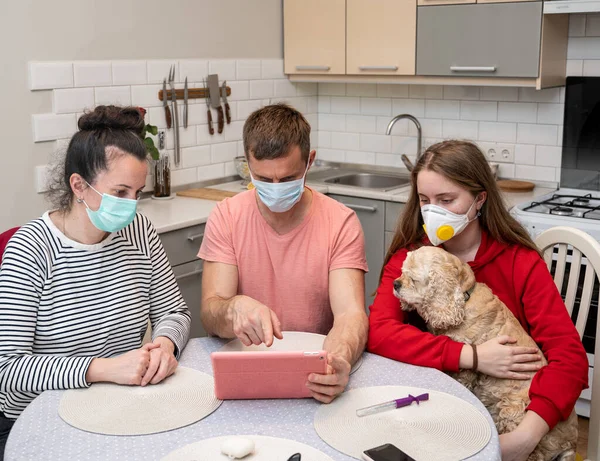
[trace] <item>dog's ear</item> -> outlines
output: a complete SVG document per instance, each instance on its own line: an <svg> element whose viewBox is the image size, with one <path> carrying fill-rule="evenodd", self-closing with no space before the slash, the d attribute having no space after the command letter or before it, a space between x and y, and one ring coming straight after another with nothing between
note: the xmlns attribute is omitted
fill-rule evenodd
<svg viewBox="0 0 600 461"><path fill-rule="evenodd" d="M427 324L434 330L443 331L459 325L463 322L465 314L464 311L465 300L464 295L457 277L458 267L454 264L450 262L446 262L430 272L429 277L429 290L430 296L427 302L427 309L422 315Z"/></svg>
<svg viewBox="0 0 600 461"><path fill-rule="evenodd" d="M457 260L459 276L460 286L462 291L464 292L470 289L474 285L476 281L475 276L472 270L468 264Z"/></svg>

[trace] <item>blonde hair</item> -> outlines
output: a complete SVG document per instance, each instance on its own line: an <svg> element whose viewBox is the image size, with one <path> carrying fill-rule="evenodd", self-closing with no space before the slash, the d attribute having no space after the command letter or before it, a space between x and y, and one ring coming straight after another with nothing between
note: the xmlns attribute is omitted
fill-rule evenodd
<svg viewBox="0 0 600 461"><path fill-rule="evenodd" d="M438 173L471 193L475 197L483 191L487 192L487 198L480 211L479 221L482 228L488 232L492 238L501 243L520 245L540 253L528 233L517 220L512 217L506 209L501 195L485 157L478 147L472 143L465 141L450 140L431 145L419 159L411 173L411 192L398 223L393 240L385 258L384 266L397 251L403 248L415 249L422 246L422 240L425 234L420 209L420 202L417 189L417 178L422 169Z"/></svg>

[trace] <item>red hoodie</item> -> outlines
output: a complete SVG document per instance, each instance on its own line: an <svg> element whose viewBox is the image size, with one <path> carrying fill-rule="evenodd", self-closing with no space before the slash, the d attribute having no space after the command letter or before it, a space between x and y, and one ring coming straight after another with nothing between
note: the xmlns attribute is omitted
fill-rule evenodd
<svg viewBox="0 0 600 461"><path fill-rule="evenodd" d="M566 420L572 411L581 391L587 387L588 375L588 363L585 351L564 304L545 263L535 251L516 245L508 245L496 242L483 230L481 242L474 261L469 262L477 281L486 284L512 312L541 349L549 364L536 373L532 381L529 394L531 401L527 409L535 412L543 418L552 429L560 420ZM435 336L418 328L425 325L415 311L408 314L400 309L399 300L393 295L393 281L401 275L401 268L409 250L401 249L387 262L374 302L370 308L368 350L377 354L414 365L431 367L444 371L457 372L459 368L459 357L464 343L456 342L445 336Z"/></svg>

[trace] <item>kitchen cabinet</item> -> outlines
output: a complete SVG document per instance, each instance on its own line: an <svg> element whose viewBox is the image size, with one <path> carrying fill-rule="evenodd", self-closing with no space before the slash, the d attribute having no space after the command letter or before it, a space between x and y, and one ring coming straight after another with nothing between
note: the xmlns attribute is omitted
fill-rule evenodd
<svg viewBox="0 0 600 461"><path fill-rule="evenodd" d="M539 89L565 85L568 35L568 14L542 15L542 0L284 0L284 50L285 72L292 82L377 83L530 87Z"/></svg>
<svg viewBox="0 0 600 461"><path fill-rule="evenodd" d="M165 233L159 234L183 297L191 313L192 320L190 337L197 337L206 336L206 333L202 327L200 319L201 286L203 262L196 257L204 234L205 225L202 224Z"/></svg>
<svg viewBox="0 0 600 461"><path fill-rule="evenodd" d="M360 75L378 74L393 75L415 75L416 17L417 12L416 0L347 0L346 23L346 73Z"/></svg>
<svg viewBox="0 0 600 461"><path fill-rule="evenodd" d="M418 0L418 5L421 6L439 5L458 4L463 4L476 3L476 0Z"/></svg>
<svg viewBox="0 0 600 461"><path fill-rule="evenodd" d="M340 195L330 195L330 197L342 203L351 209L355 211L363 230L365 238L365 250L369 271L365 276L365 308L368 308L372 303L373 299L372 295L377 288L379 279L379 273L383 264L384 256L384 234L385 212L385 201L352 197Z"/></svg>
<svg viewBox="0 0 600 461"><path fill-rule="evenodd" d="M285 59L284 66L286 75L298 73L342 75L346 73L346 0L284 0L283 8L284 22L284 53Z"/></svg>
<svg viewBox="0 0 600 461"><path fill-rule="evenodd" d="M540 56L540 43L542 20L542 1L526 2L420 7L418 16L417 37L417 75L452 76L537 77L539 72Z"/></svg>
<svg viewBox="0 0 600 461"><path fill-rule="evenodd" d="M378 289L379 277L383 264L388 245L386 240L393 236L396 222L404 204L379 200L352 197L343 195L331 194L330 197L340 202L355 211L363 230L365 238L365 250L369 271L365 276L365 306L367 310L374 300L372 294Z"/></svg>

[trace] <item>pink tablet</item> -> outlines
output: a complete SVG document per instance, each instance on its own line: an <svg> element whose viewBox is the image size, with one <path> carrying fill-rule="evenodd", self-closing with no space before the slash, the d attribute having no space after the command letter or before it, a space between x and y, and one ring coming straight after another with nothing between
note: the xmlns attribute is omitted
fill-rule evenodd
<svg viewBox="0 0 600 461"><path fill-rule="evenodd" d="M216 397L220 399L252 399L275 398L305 398L311 396L306 384L309 373L325 374L327 369L327 354L325 350L308 352L296 351L256 351L234 352L211 352Z"/></svg>

